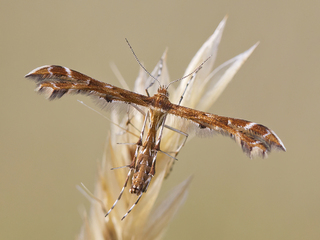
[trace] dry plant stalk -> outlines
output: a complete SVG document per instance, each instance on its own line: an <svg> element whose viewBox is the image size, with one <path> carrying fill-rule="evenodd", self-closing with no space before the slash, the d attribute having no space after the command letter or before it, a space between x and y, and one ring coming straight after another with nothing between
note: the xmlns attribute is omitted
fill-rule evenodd
<svg viewBox="0 0 320 240"><path fill-rule="evenodd" d="M121 221L122 216L126 213L136 200L137 196L125 190L120 201L106 219L103 214L109 209L117 198L127 176L128 168L110 170L111 168L129 165L133 158L136 145L124 145L116 143L136 143L145 116L136 112L129 114L131 125L126 125L127 118L120 115L116 108L111 113L112 122L124 127L125 131L117 126L111 124L111 131L101 165L98 172L98 177L93 195L97 199L91 198L91 208L89 214L83 213L84 223L78 238L80 240L116 239L120 240L135 239L142 239L146 240L161 239L170 222L186 198L188 187L191 181L190 177L175 187L165 200L154 206L164 179L169 173L175 160L159 152L157 159L156 172L147 191L126 219ZM227 61L215 69L213 67L223 30L226 22L225 17L210 38L206 41L193 58L186 70L184 75L188 74L198 67L206 58L211 57L204 65L190 84L183 99L182 105L204 111L213 104L242 65L254 50L257 44L246 51ZM165 129L163 135L161 143L161 150L168 153L175 152L183 139L181 135L175 132ZM172 84L169 89L172 103L178 103L189 79L187 78L177 83L177 89ZM134 92L145 94L146 83L151 80L145 71L141 70L135 83ZM163 67L159 81L164 85L170 83L166 62L166 52L162 55ZM188 124L181 124L181 120L175 121L169 116L165 124L186 132ZM156 77L159 66L159 62L151 74ZM155 88L159 87L154 83ZM150 92L152 96L152 88Z"/></svg>

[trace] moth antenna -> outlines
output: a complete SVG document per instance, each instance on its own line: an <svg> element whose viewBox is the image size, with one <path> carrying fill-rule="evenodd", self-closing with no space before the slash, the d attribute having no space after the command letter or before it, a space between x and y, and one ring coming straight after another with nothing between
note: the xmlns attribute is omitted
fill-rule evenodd
<svg viewBox="0 0 320 240"><path fill-rule="evenodd" d="M148 71L141 63L134 51L132 47L127 39L126 37L125 39L134 56L136 60L142 69L152 78L159 83L160 87L161 85L158 79L157 79L153 76Z"/></svg>
<svg viewBox="0 0 320 240"><path fill-rule="evenodd" d="M159 62L159 66L158 73L156 79L158 79L161 75L163 67L163 59L161 58ZM150 96L148 90L154 83L156 81L152 81L146 89L147 95Z"/></svg>
<svg viewBox="0 0 320 240"><path fill-rule="evenodd" d="M195 70L190 73L186 75L181 78L175 80L171 82L167 85L167 90L169 86L174 83L178 81L180 81L194 74L195 75L203 66L211 57L211 54L207 59L202 62Z"/></svg>
<svg viewBox="0 0 320 240"><path fill-rule="evenodd" d="M121 198L125 188L126 188L128 181L132 171L132 169L130 169L127 176L126 180L123 187L122 188L118 197L110 209L106 214L105 217L107 217L114 208L118 202Z"/></svg>
<svg viewBox="0 0 320 240"><path fill-rule="evenodd" d="M179 79L173 81L168 84L167 88L167 90L169 86L174 83L178 81L180 81L190 76L191 75L192 75L186 86L184 91L180 98L178 105L180 105L182 101L184 94L185 94L188 87L190 83L194 78L196 75L201 69L205 62L207 62L211 56L209 56L206 60L201 63L196 69L189 74Z"/></svg>

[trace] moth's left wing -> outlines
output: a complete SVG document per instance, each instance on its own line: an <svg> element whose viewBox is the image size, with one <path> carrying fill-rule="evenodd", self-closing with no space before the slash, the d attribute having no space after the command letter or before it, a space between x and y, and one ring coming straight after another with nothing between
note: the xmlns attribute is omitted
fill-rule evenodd
<svg viewBox="0 0 320 240"><path fill-rule="evenodd" d="M271 150L276 149L286 151L286 149L279 137L270 129L260 124L254 123L246 120L224 117L213 114L200 111L177 105L172 104L167 113L184 118L191 121L197 125L200 130L211 130L215 131L224 135L228 135L232 138L241 146L243 151L251 158L257 156L265 157Z"/></svg>

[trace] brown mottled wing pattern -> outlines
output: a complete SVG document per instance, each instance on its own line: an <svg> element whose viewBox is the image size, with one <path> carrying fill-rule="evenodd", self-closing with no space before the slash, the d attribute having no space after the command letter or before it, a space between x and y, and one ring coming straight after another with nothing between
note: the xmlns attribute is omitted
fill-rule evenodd
<svg viewBox="0 0 320 240"><path fill-rule="evenodd" d="M266 157L271 150L276 149L286 151L284 146L280 139L274 132L263 125L240 119L229 118L216 115L172 104L170 110L169 108L168 113L184 118L188 115L187 119L197 124L200 129L208 129L216 131L224 135L228 135L234 139L242 148L245 153L251 158L257 156Z"/></svg>
<svg viewBox="0 0 320 240"><path fill-rule="evenodd" d="M47 92L50 99L60 98L65 94L69 92L91 95L95 96L108 102L118 101L142 106L159 108L164 112L187 119L197 124L200 129L209 129L231 137L240 144L243 150L249 157L260 156L265 157L272 149L286 150L282 142L272 130L262 125L244 120L225 117L220 116L188 108L173 104L165 97L161 97L161 95L150 97L116 87L106 83L98 81L78 72L62 66L50 65L52 66L45 66L35 69L25 76L34 79L38 84L38 92ZM158 91L166 91L166 89L160 87Z"/></svg>
<svg viewBox="0 0 320 240"><path fill-rule="evenodd" d="M43 66L33 70L24 77L35 79L34 80L38 83L37 91L47 93L49 100L62 97L65 93L78 93L97 96L98 98L103 99L108 102L119 101L127 103L132 103L137 104L143 106L148 106L150 101L149 97L142 95L123 89L114 86L103 82L98 81L83 74L65 67L53 65Z"/></svg>

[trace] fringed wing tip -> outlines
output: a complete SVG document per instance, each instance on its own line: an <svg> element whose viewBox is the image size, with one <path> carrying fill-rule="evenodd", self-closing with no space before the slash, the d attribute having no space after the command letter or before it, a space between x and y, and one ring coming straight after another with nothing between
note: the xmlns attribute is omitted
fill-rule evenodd
<svg viewBox="0 0 320 240"><path fill-rule="evenodd" d="M251 159L258 157L265 158L267 158L269 153L273 151L286 151L286 149L280 140L278 143L274 142L264 142L264 143L259 141L256 146L250 146L247 142L240 140L235 139L236 141L241 147L244 153Z"/></svg>
<svg viewBox="0 0 320 240"><path fill-rule="evenodd" d="M286 148L281 140L276 134L275 132L270 129L270 131L277 141L275 144L272 144L272 148L276 150L280 150L286 152Z"/></svg>
<svg viewBox="0 0 320 240"><path fill-rule="evenodd" d="M56 98L61 98L59 97L63 96L63 94L59 94L55 93L55 92L52 88L44 87L40 86L42 85L38 85L35 90L38 93L44 95L45 98L49 100L54 100Z"/></svg>
<svg viewBox="0 0 320 240"><path fill-rule="evenodd" d="M238 120L239 123L243 122L242 130L235 133L235 138L231 135L242 148L244 152L248 155L249 158L253 158L257 156L264 158L268 156L269 152L276 150L280 151L287 151L284 145L278 136L270 129L260 124L252 123L254 122L249 122L242 120Z"/></svg>
<svg viewBox="0 0 320 240"><path fill-rule="evenodd" d="M206 127L204 128L200 124L186 120L187 126L186 131L189 133L195 133L199 137L207 137L217 133L226 136L231 137L242 149L245 154L251 159L256 157L267 158L269 153L273 151L287 151L284 145L278 136L270 129L262 125L253 123L248 123L252 125L251 128L254 128L254 126L261 128L263 132L259 134L259 133L252 131L248 131L248 129L244 129L244 127L242 131L236 131L232 132L216 126L211 128ZM194 124L187 124L190 123Z"/></svg>
<svg viewBox="0 0 320 240"><path fill-rule="evenodd" d="M40 84L38 84L35 90L37 92L44 95L46 99L51 100L58 99L65 95L67 93L78 93L77 90L63 89L61 89L57 90L50 87L45 87Z"/></svg>
<svg viewBox="0 0 320 240"><path fill-rule="evenodd" d="M26 73L25 78L29 78L36 81L37 82L38 82L44 79L45 77L43 75L43 71L41 71L47 69L51 66L49 65L45 65L34 69L27 74Z"/></svg>
<svg viewBox="0 0 320 240"><path fill-rule="evenodd" d="M36 75L32 72L28 73L26 76L25 74L25 78L32 80L33 80L38 83L42 80L41 76L37 75Z"/></svg>

